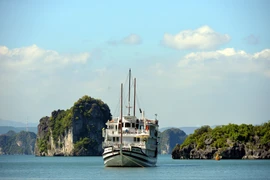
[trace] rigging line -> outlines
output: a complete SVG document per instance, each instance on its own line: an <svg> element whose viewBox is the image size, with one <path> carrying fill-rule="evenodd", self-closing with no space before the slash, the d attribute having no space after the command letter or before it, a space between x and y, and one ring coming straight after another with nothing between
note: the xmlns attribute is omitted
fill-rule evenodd
<svg viewBox="0 0 270 180"><path fill-rule="evenodd" d="M138 82L136 85L137 86L136 91L137 91L136 94L136 101L138 105L138 108L141 108L140 98L141 100L140 95L141 94L138 86L139 86Z"/></svg>
<svg viewBox="0 0 270 180"><path fill-rule="evenodd" d="M117 114L116 116L117 112L120 112L120 104L121 98L119 94L118 96L118 102L116 107L115 108L114 112L114 116L117 117ZM128 74L127 77L126 77L124 85L126 85L128 80L128 76L129 78ZM125 102L124 100L123 102ZM125 95L125 92L124 93ZM124 95L123 94L123 96L124 96ZM119 116L120 116L120 115L119 114Z"/></svg>
<svg viewBox="0 0 270 180"><path fill-rule="evenodd" d="M122 107L129 107L128 106L128 102L126 101L124 101L124 106ZM128 99L128 93L126 94L124 99ZM127 108L125 108L124 112L126 109ZM125 114L127 114L126 112Z"/></svg>
<svg viewBox="0 0 270 180"><path fill-rule="evenodd" d="M137 92L136 94L136 101L138 105L139 108L141 108L140 103L139 96Z"/></svg>
<svg viewBox="0 0 270 180"><path fill-rule="evenodd" d="M125 92L127 91L123 91L123 98L124 96L123 101L123 103L124 107L128 106L127 105L127 101L126 101L128 98L128 93ZM117 105L114 109L115 109L114 111L114 115L115 117L118 111L119 113L120 109L120 95L117 97L119 97L118 100L119 98ZM127 89L127 85L128 85L127 81L129 80L129 73L126 77L124 85L124 89ZM134 85L134 82L132 81L133 77L131 73L131 87L135 86ZM125 107L124 109L123 111L124 111L127 109ZM132 91L132 88L131 89Z"/></svg>
<svg viewBox="0 0 270 180"><path fill-rule="evenodd" d="M118 100L119 98L116 108L115 106L115 110L113 115L116 117L117 115L116 116L117 112L121 111L120 110L120 95L119 97Z"/></svg>

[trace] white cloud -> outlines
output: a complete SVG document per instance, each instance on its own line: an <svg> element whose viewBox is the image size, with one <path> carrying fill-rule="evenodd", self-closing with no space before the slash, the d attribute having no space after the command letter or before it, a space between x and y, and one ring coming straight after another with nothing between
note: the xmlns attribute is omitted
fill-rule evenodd
<svg viewBox="0 0 270 180"><path fill-rule="evenodd" d="M107 69L99 69L95 71L97 67L89 66L89 60L93 57L88 53L63 54L56 51L43 49L35 45L31 45L33 46L10 49L5 46L0 46L0 113L2 117L9 119L19 120L23 121L23 117L30 116L28 121L38 121L42 116L49 115L55 109L63 109L70 108L76 100L86 94L90 95L96 98L106 99L103 96L108 96L111 94L100 92L102 87L106 93L108 90L108 84L115 81L114 77L115 71L109 78L103 77Z"/></svg>
<svg viewBox="0 0 270 180"><path fill-rule="evenodd" d="M51 50L46 50L41 48L36 45L32 45L32 46L25 47L12 49L9 49L5 46L0 46L0 53L1 65L9 69L19 69L34 70L43 69L47 67L55 68L56 67L61 67L65 65L72 64L85 64L90 58L90 54L86 52L85 53L73 54L61 54L55 51Z"/></svg>
<svg viewBox="0 0 270 180"><path fill-rule="evenodd" d="M222 73L256 73L263 74L269 77L270 69L270 49L266 49L254 54L249 54L244 51L237 51L232 48L228 48L221 50L204 52L190 53L183 57L178 63L178 67L182 69L188 69L196 73L211 74L215 76L222 76Z"/></svg>
<svg viewBox="0 0 270 180"><path fill-rule="evenodd" d="M236 50L233 48L227 48L222 50L199 52L195 52L187 54L177 61L169 61L172 63L161 63L164 62L160 60L151 66L150 66L147 72L151 72L152 76L148 77L146 81L151 82L150 85L159 89L169 88L170 89L179 89L192 87L196 87L200 84L211 84L222 83L232 78L235 80L244 81L251 77L264 77L269 80L270 76L270 49L265 49L259 52L252 54L250 54L242 50ZM167 62L167 58L165 58L166 61Z"/></svg>
<svg viewBox="0 0 270 180"><path fill-rule="evenodd" d="M186 30L182 31L175 35L172 35L168 33L165 33L162 42L165 46L176 49L198 49L203 50L210 49L214 49L225 43L229 42L230 38L231 37L227 34L220 34L216 32L208 26L203 26L199 28L194 30Z"/></svg>
<svg viewBox="0 0 270 180"><path fill-rule="evenodd" d="M257 59L261 59L268 60L269 62L270 53L270 49L266 49L262 51L254 54L254 58Z"/></svg>
<svg viewBox="0 0 270 180"><path fill-rule="evenodd" d="M111 45L115 46L120 44L133 45L138 45L142 43L142 39L139 35L135 34L131 34L125 37L121 40L112 40L108 41L108 44Z"/></svg>

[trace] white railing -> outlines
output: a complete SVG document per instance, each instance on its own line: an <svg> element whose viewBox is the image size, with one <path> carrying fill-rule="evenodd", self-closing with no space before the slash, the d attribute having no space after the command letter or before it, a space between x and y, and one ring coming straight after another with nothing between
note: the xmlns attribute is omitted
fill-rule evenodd
<svg viewBox="0 0 270 180"><path fill-rule="evenodd" d="M122 145L123 148L131 148L131 146L140 147L145 147L145 142L133 143L127 142L123 142ZM116 142L106 141L108 142L103 142L102 145L104 147L113 146L115 149L120 148L120 142Z"/></svg>
<svg viewBox="0 0 270 180"><path fill-rule="evenodd" d="M126 131L124 130L122 131L123 135L149 135L149 130L135 130L131 129ZM119 131L111 129L107 129L106 132L109 136L119 134L121 133L119 129Z"/></svg>

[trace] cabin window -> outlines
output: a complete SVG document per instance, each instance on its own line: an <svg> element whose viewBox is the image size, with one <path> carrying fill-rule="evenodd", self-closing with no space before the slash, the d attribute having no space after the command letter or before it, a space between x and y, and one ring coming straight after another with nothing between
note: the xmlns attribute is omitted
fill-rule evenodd
<svg viewBox="0 0 270 180"><path fill-rule="evenodd" d="M116 137L116 141L119 142L119 137Z"/></svg>
<svg viewBox="0 0 270 180"><path fill-rule="evenodd" d="M113 142L115 142L115 137L113 137Z"/></svg>
<svg viewBox="0 0 270 180"><path fill-rule="evenodd" d="M135 123L132 123L132 128L135 128Z"/></svg>
<svg viewBox="0 0 270 180"><path fill-rule="evenodd" d="M134 142L140 142L140 138L138 138L134 137Z"/></svg>
<svg viewBox="0 0 270 180"><path fill-rule="evenodd" d="M130 123L125 123L125 127L130 127Z"/></svg>

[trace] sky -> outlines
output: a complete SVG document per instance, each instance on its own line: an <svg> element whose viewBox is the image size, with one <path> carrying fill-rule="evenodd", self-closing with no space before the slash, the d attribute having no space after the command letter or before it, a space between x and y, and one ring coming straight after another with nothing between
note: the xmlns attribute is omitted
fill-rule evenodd
<svg viewBox="0 0 270 180"><path fill-rule="evenodd" d="M129 68L132 68L132 77L137 77L138 108L144 109L147 118L155 118L156 113L159 120L160 127L173 127L215 125L224 125L230 123L262 124L270 119L270 0L236 0L162 1L104 1L88 1L18 0L1 0L0 5L0 119L22 122L38 123L43 116L50 116L53 110L70 108L80 98L85 95L100 99L109 105L113 116L119 116L120 83L126 83Z"/></svg>

